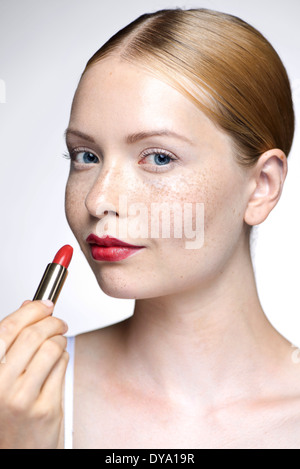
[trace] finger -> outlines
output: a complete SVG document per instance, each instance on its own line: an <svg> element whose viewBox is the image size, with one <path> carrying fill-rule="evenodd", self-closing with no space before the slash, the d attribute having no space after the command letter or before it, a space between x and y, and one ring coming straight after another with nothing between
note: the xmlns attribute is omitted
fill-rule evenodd
<svg viewBox="0 0 300 469"><path fill-rule="evenodd" d="M21 307L31 302L31 300L25 300L21 305Z"/></svg>
<svg viewBox="0 0 300 469"><path fill-rule="evenodd" d="M33 324L48 316L52 314L54 306L52 302L37 301L32 301L26 300L19 309L4 318L0 323L0 340L5 343L6 349L7 351L23 328L31 324Z"/></svg>
<svg viewBox="0 0 300 469"><path fill-rule="evenodd" d="M12 320L15 313L12 313L12 314L6 317L5 320L0 321L0 362L1 364L5 363L5 355L12 341L8 339L7 335L8 329L12 330L14 325ZM26 300L21 304L20 308L31 302L31 300ZM1 333L2 331L2 335L1 337Z"/></svg>
<svg viewBox="0 0 300 469"><path fill-rule="evenodd" d="M67 345L67 338L63 336L59 335L51 338L44 342L33 358L25 372L20 379L21 382L22 394L27 397L26 401L28 405L36 401L46 380L54 367L61 357Z"/></svg>
<svg viewBox="0 0 300 469"><path fill-rule="evenodd" d="M61 357L57 362L53 368L44 384L42 389L38 400L41 405L46 405L50 401L57 407L61 407L62 403L63 390L66 371L69 360L69 355L67 351L64 351Z"/></svg>
<svg viewBox="0 0 300 469"><path fill-rule="evenodd" d="M62 335L67 331L67 327L63 320L53 317L48 317L23 329L9 350L6 355L6 365L0 369L0 374L1 378L5 383L6 387L13 385L14 381L28 368L29 364L34 356L38 351L43 343L48 339L57 335Z"/></svg>

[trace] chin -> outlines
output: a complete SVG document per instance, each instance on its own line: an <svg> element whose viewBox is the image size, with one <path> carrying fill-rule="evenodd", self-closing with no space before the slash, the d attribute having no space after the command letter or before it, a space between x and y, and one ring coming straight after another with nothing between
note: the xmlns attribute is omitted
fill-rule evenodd
<svg viewBox="0 0 300 469"><path fill-rule="evenodd" d="M95 273L96 278L99 286L103 292L107 295L111 297L123 299L137 299L154 298L160 295L158 289L152 288L147 285L146 284L144 288L140 283L140 279L131 277L129 280L128 277L110 274L109 276L98 272L97 274Z"/></svg>

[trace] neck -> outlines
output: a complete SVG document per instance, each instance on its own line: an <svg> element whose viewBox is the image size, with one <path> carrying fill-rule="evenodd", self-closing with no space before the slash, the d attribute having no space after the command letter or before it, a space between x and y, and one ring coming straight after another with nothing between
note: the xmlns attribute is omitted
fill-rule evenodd
<svg viewBox="0 0 300 469"><path fill-rule="evenodd" d="M209 401L220 392L220 400L235 398L239 395L247 396L260 391L267 367L274 367L287 343L275 330L268 321L259 301L248 242L247 249L244 245L238 250L221 272L204 285L198 285L188 290L167 296L137 300L135 305L134 314L127 322L125 330L126 342L125 361L135 368L135 375L138 381L149 389L178 402L199 401L199 390L203 400Z"/></svg>

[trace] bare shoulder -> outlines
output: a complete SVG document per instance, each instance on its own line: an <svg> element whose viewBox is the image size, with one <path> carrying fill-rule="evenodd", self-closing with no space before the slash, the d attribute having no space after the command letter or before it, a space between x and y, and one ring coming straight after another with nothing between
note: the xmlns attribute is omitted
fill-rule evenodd
<svg viewBox="0 0 300 469"><path fill-rule="evenodd" d="M273 442L275 448L284 449L300 449L300 355L300 351L291 347L286 350L284 362L276 370L275 368L273 378L270 379L270 383L274 390L274 393L271 399L263 402L260 408L261 416L265 416L264 421L269 423L267 431L272 441L269 441L271 447Z"/></svg>
<svg viewBox="0 0 300 469"><path fill-rule="evenodd" d="M275 449L300 449L300 393L299 393L293 397L288 397L276 402L272 414L270 417L270 435L272 435L272 439L275 444Z"/></svg>

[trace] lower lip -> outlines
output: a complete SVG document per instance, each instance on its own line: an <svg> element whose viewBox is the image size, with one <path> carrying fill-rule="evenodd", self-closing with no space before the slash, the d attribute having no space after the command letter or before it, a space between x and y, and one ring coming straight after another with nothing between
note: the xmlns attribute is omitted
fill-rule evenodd
<svg viewBox="0 0 300 469"><path fill-rule="evenodd" d="M91 245L91 250L92 256L95 260L100 261L119 261L124 259L136 253L143 248L135 248L118 246L110 247L106 247L95 245Z"/></svg>

